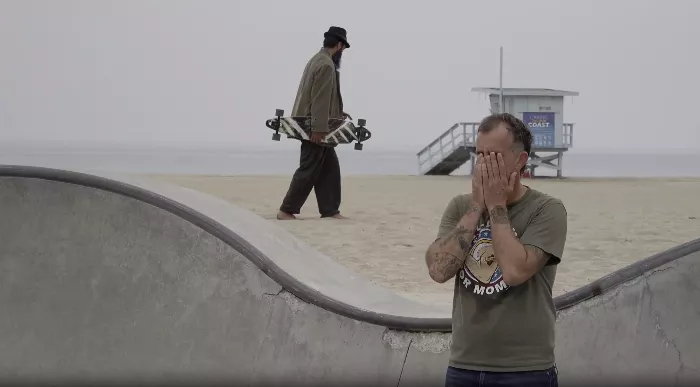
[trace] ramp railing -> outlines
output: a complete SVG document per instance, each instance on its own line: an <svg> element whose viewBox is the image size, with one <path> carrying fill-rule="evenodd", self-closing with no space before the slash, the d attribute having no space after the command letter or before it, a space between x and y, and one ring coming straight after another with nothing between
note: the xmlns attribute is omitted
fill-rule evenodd
<svg viewBox="0 0 700 387"><path fill-rule="evenodd" d="M427 146L417 153L419 174L424 174L435 166L441 162L459 147L471 147L475 146L476 130L479 123L471 122L460 122L455 124L443 133Z"/></svg>

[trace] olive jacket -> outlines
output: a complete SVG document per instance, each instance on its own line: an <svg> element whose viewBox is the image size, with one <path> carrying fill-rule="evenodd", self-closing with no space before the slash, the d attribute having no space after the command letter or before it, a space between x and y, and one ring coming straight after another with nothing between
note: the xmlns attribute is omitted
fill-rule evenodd
<svg viewBox="0 0 700 387"><path fill-rule="evenodd" d="M307 64L302 75L292 112L292 116L309 116L313 117L311 131L328 133L329 129L328 118L335 118L342 119L343 109L342 97L340 91L339 74L328 51L322 48L319 52L312 57Z"/></svg>

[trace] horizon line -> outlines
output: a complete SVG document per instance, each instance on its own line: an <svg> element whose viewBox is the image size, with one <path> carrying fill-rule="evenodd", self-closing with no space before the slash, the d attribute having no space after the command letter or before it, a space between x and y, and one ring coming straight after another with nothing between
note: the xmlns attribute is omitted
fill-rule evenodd
<svg viewBox="0 0 700 387"><path fill-rule="evenodd" d="M0 149L21 147L25 149L38 148L61 150L61 149L100 150L138 149L189 150L223 150L252 152L261 151L294 152L298 151L297 147L289 148L288 145L278 147L272 144L256 145L248 143L244 144L221 144L221 142L135 142L113 141L76 141L54 140L16 140L0 141ZM593 148L579 147L573 147L564 153L586 154L591 153L612 153L629 154L652 153L700 153L700 147L692 148L675 147L657 148L642 147L638 148L620 147L599 147ZM424 146L419 147L412 144L407 144L403 146L399 145L389 146L384 145L374 146L365 150L370 152L379 151L401 152L417 154ZM252 146L257 148L251 149Z"/></svg>

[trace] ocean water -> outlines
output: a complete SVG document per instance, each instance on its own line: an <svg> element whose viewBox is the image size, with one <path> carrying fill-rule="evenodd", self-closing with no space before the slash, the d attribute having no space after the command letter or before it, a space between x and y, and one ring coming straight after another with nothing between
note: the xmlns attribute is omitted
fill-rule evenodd
<svg viewBox="0 0 700 387"><path fill-rule="evenodd" d="M15 148L0 149L0 164L29 165L90 172L104 172L134 174L266 175L288 175L293 173L299 161L298 150L263 150L201 149L125 148L120 149L60 148ZM700 177L700 153L628 153L624 154L606 153L581 153L570 151L564 154L563 165L564 177ZM409 151L384 151L369 149L357 152L351 147L337 148L343 175L418 175L417 152ZM555 176L555 171L538 167L537 176ZM470 168L465 165L453 174L458 175L467 174Z"/></svg>

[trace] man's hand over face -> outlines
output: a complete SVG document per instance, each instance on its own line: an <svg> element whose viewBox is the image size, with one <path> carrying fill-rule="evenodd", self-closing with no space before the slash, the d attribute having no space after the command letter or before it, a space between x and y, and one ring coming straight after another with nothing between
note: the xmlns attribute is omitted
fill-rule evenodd
<svg viewBox="0 0 700 387"><path fill-rule="evenodd" d="M501 205L505 208L508 199L514 190L517 176L517 172L508 173L502 154L492 153L485 155L484 163L481 166L481 171L485 205L490 209Z"/></svg>

